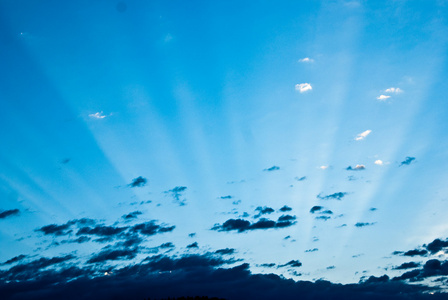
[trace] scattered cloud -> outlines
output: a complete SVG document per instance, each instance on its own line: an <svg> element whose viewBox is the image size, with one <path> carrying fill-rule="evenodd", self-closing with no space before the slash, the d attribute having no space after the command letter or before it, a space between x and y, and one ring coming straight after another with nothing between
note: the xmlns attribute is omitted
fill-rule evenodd
<svg viewBox="0 0 448 300"><path fill-rule="evenodd" d="M278 222L292 221L296 219L296 216L287 215L283 215L278 218Z"/></svg>
<svg viewBox="0 0 448 300"><path fill-rule="evenodd" d="M346 169L346 170L351 171L357 171L364 170L367 168L363 165L358 165L358 164L354 167L348 166Z"/></svg>
<svg viewBox="0 0 448 300"><path fill-rule="evenodd" d="M243 232L252 230L263 229L263 230L270 229L275 229L289 227L295 224L295 221L280 221L276 222L265 218L261 218L261 219L254 223L252 223L249 221L241 219L230 219L226 221L221 225L216 223L212 230L223 231L234 231Z"/></svg>
<svg viewBox="0 0 448 300"><path fill-rule="evenodd" d="M215 251L216 254L223 255L230 255L235 253L235 249L231 248L226 248L224 249L220 249Z"/></svg>
<svg viewBox="0 0 448 300"><path fill-rule="evenodd" d="M138 177L133 179L131 183L127 185L130 186L131 188L138 187L142 187L146 185L147 183L147 179L141 176Z"/></svg>
<svg viewBox="0 0 448 300"><path fill-rule="evenodd" d="M374 163L374 164L379 165L383 165L384 164L382 160L376 160Z"/></svg>
<svg viewBox="0 0 448 300"><path fill-rule="evenodd" d="M323 207L321 206L314 206L310 209L310 213L314 213L323 209Z"/></svg>
<svg viewBox="0 0 448 300"><path fill-rule="evenodd" d="M45 235L49 235L60 236L67 235L73 231L71 230L67 230L71 227L72 223L68 222L68 223L61 225L52 224L44 226L40 228L35 230L35 231L39 232L39 231L43 233Z"/></svg>
<svg viewBox="0 0 448 300"><path fill-rule="evenodd" d="M391 97L387 95L381 95L376 98L377 99L381 101L384 101L388 99L389 98Z"/></svg>
<svg viewBox="0 0 448 300"><path fill-rule="evenodd" d="M317 220L321 220L328 221L326 220L331 219L331 217L327 216L318 216L314 218Z"/></svg>
<svg viewBox="0 0 448 300"><path fill-rule="evenodd" d="M355 227L362 227L371 226L375 224L376 222L371 223L363 222L357 222L355 225Z"/></svg>
<svg viewBox="0 0 448 300"><path fill-rule="evenodd" d="M106 115L103 114L103 111L99 112L98 112L91 114L89 114L90 119L91 118L98 119L102 119L106 118Z"/></svg>
<svg viewBox="0 0 448 300"><path fill-rule="evenodd" d="M228 196L221 196L220 199L230 199L234 198L230 195L226 195Z"/></svg>
<svg viewBox="0 0 448 300"><path fill-rule="evenodd" d="M406 157L404 161L401 162L399 166L408 165L410 165L414 160L415 162L415 157L408 157L410 156Z"/></svg>
<svg viewBox="0 0 448 300"><path fill-rule="evenodd" d="M128 214L122 216L123 219L128 220L135 219L139 217L137 216L142 214L142 212L140 211L136 211L132 212Z"/></svg>
<svg viewBox="0 0 448 300"><path fill-rule="evenodd" d="M292 208L285 205L283 207L279 209L281 212L285 212L293 210L292 209Z"/></svg>
<svg viewBox="0 0 448 300"><path fill-rule="evenodd" d="M347 192L337 192L332 194L323 196L321 194L317 195L317 198L324 200L333 199L340 200L348 194Z"/></svg>
<svg viewBox="0 0 448 300"><path fill-rule="evenodd" d="M96 225L98 226L92 227L88 226L80 228L76 234L77 236L82 235L94 235L104 237L112 237L117 235L123 232L129 228L127 227L119 227L100 225Z"/></svg>
<svg viewBox="0 0 448 300"><path fill-rule="evenodd" d="M356 141L364 140L372 131L373 130L367 130L357 135L355 138Z"/></svg>
<svg viewBox="0 0 448 300"><path fill-rule="evenodd" d="M92 256L92 257L86 262L91 264L94 263L103 263L110 260L114 261L119 260L128 260L132 259L136 257L138 253L138 248L133 248L135 249L108 249L104 250L97 254Z"/></svg>
<svg viewBox="0 0 448 300"><path fill-rule="evenodd" d="M426 256L428 253L428 251L423 249L412 249L414 250L410 250L403 253L404 256L409 256L413 257L414 256Z"/></svg>
<svg viewBox="0 0 448 300"><path fill-rule="evenodd" d="M253 217L256 218L257 218L261 216L262 215L266 214L270 214L276 211L270 207L268 207L264 206L264 207L259 206L254 210L259 212L258 213L258 214Z"/></svg>
<svg viewBox="0 0 448 300"><path fill-rule="evenodd" d="M300 261L296 260L292 260L288 262L285 264L277 266L280 267L292 267L296 268L297 267L301 267L302 265L302 263Z"/></svg>
<svg viewBox="0 0 448 300"><path fill-rule="evenodd" d="M299 181L303 181L307 179L307 178L308 177L304 176L302 177L298 178L300 177L295 177L295 180Z"/></svg>
<svg viewBox="0 0 448 300"><path fill-rule="evenodd" d="M394 267L393 269L396 270L403 270L407 269L416 268L420 266L422 264L415 262L408 262L404 263L399 266Z"/></svg>
<svg viewBox="0 0 448 300"><path fill-rule="evenodd" d="M148 222L135 225L131 228L132 233L133 232L138 233L149 236L156 235L154 234L159 234L173 231L175 228L175 226L169 226L157 225L155 220L153 220Z"/></svg>
<svg viewBox="0 0 448 300"><path fill-rule="evenodd" d="M324 170L330 167L327 165L323 165L319 167L320 169Z"/></svg>
<svg viewBox="0 0 448 300"><path fill-rule="evenodd" d="M401 93L404 91L399 88L392 87L385 90L386 93L394 93L396 94Z"/></svg>
<svg viewBox="0 0 448 300"><path fill-rule="evenodd" d="M0 219L4 219L9 217L16 216L20 214L20 210L18 209L12 209L10 210L5 210L1 212L0 213Z"/></svg>
<svg viewBox="0 0 448 300"><path fill-rule="evenodd" d="M295 90L300 91L298 92L302 93L312 90L312 86L308 83L303 83L299 84L296 84L295 86Z"/></svg>
<svg viewBox="0 0 448 300"><path fill-rule="evenodd" d="M176 187L170 190L164 192L167 194L171 194L171 195L176 203L177 203L181 206L186 205L186 200L185 198L181 199L181 198L183 195L183 194L187 189L187 187L183 186L176 186Z"/></svg>
<svg viewBox="0 0 448 300"><path fill-rule="evenodd" d="M298 62L303 63L313 63L314 61L314 59L307 57L301 59L299 59Z"/></svg>
<svg viewBox="0 0 448 300"><path fill-rule="evenodd" d="M309 253L318 251L318 248L315 248L311 249L305 250L305 253Z"/></svg>
<svg viewBox="0 0 448 300"><path fill-rule="evenodd" d="M198 243L196 242L193 243L188 245L185 247L190 249L193 248L199 248L198 245Z"/></svg>
<svg viewBox="0 0 448 300"><path fill-rule="evenodd" d="M267 172L275 171L280 169L280 167L273 165L275 166L273 166L269 168L264 169L263 171L269 171Z"/></svg>

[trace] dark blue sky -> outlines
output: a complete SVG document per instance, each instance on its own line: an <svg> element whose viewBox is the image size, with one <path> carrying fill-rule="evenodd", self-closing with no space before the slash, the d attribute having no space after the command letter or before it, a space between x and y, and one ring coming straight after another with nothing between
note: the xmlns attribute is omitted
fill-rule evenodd
<svg viewBox="0 0 448 300"><path fill-rule="evenodd" d="M274 295L326 298L329 292L337 299L373 297L434 298L446 291L448 276L447 169L448 163L447 81L448 3L444 1L92 1L51 1L0 0L0 245L0 295L7 299L33 298L52 299L77 290L79 298L183 296L204 295L235 299L251 298L274 299Z"/></svg>

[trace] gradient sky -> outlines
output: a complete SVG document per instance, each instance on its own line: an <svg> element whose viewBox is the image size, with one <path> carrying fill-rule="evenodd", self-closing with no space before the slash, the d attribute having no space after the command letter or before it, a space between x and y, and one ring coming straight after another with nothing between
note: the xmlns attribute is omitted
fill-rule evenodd
<svg viewBox="0 0 448 300"><path fill-rule="evenodd" d="M114 275L151 260L220 257L227 262L207 265L212 271L242 267L251 274L278 274L277 279L362 285L379 278L422 289L415 292L427 294L426 286L436 287L435 294L448 288L448 171L448 103L445 98L448 87L448 1L106 1L0 0L0 245L0 285L5 287L36 282L52 270L59 284ZM64 278L61 274L73 266L81 272ZM26 297L13 289L7 297ZM232 297L216 291L217 296Z"/></svg>

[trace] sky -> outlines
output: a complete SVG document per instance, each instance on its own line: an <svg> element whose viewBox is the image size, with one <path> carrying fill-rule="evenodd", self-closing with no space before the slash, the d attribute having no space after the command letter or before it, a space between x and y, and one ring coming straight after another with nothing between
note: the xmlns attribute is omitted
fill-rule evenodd
<svg viewBox="0 0 448 300"><path fill-rule="evenodd" d="M125 299L149 297L213 296L228 299L278 299L282 297L308 299L444 299L448 291L448 171L448 105L445 92L448 88L448 1L347 1L341 0L319 1L112 1L0 0L0 245L0 294L2 299Z"/></svg>

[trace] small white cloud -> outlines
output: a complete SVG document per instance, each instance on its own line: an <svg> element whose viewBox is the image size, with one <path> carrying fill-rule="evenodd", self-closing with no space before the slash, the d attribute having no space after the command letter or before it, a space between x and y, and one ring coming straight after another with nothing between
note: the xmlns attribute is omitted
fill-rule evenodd
<svg viewBox="0 0 448 300"><path fill-rule="evenodd" d="M374 163L374 164L379 165L383 165L383 161L381 160L376 160Z"/></svg>
<svg viewBox="0 0 448 300"><path fill-rule="evenodd" d="M362 140L368 136L372 131L371 130L367 130L357 135L355 138L356 141Z"/></svg>
<svg viewBox="0 0 448 300"><path fill-rule="evenodd" d="M106 118L105 114L104 116L102 110L101 112L97 112L93 114L89 114L89 117L93 118L100 119Z"/></svg>
<svg viewBox="0 0 448 300"><path fill-rule="evenodd" d="M312 86L308 83L300 83L302 84L297 84L295 85L295 89L301 93L303 93L307 91L312 90Z"/></svg>
<svg viewBox="0 0 448 300"><path fill-rule="evenodd" d="M354 169L357 170L364 170L366 168L365 165L359 165L357 164Z"/></svg>
<svg viewBox="0 0 448 300"><path fill-rule="evenodd" d="M389 98L391 97L387 95L381 95L376 98L377 99L381 101L384 101Z"/></svg>
<svg viewBox="0 0 448 300"><path fill-rule="evenodd" d="M319 167L320 169L324 170L328 168L330 166L327 166L323 165Z"/></svg>
<svg viewBox="0 0 448 300"><path fill-rule="evenodd" d="M299 59L298 62L305 63L313 63L314 61L315 60L308 57L304 57L306 58Z"/></svg>
<svg viewBox="0 0 448 300"><path fill-rule="evenodd" d="M386 93L397 93L395 94L401 93L404 91L399 88L396 88L392 87L385 90Z"/></svg>

